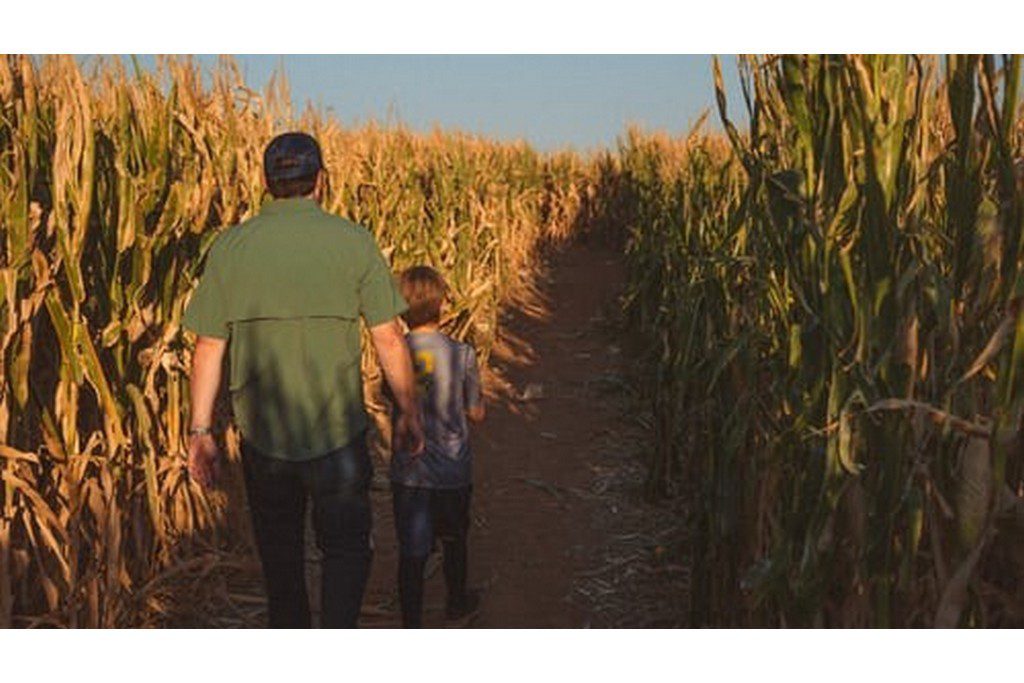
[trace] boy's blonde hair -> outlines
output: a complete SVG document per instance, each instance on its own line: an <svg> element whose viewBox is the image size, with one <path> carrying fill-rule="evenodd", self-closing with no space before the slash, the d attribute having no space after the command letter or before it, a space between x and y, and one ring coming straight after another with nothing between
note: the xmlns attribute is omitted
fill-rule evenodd
<svg viewBox="0 0 1024 683"><path fill-rule="evenodd" d="M414 266L402 272L400 278L400 287L402 295L410 307L403 317L410 328L432 323L436 324L440 322L441 308L447 293L447 286L441 275L434 269L428 266Z"/></svg>

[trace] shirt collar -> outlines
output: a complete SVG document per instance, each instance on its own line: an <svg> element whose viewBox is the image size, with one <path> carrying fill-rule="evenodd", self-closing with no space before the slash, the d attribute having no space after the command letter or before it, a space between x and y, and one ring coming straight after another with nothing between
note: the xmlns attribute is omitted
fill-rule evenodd
<svg viewBox="0 0 1024 683"><path fill-rule="evenodd" d="M316 201L312 199L304 197L295 198L273 199L262 206L260 210L260 215L274 215L293 214L319 210L320 208Z"/></svg>

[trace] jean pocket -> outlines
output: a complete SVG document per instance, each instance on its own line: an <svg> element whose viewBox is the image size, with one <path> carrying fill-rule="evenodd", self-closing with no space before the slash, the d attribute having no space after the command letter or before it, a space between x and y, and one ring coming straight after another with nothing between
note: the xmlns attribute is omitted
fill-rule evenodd
<svg viewBox="0 0 1024 683"><path fill-rule="evenodd" d="M319 495L339 494L353 496L363 495L368 492L372 478L372 462L366 442L365 437L361 436L342 448L328 454L318 461L313 473L312 489Z"/></svg>

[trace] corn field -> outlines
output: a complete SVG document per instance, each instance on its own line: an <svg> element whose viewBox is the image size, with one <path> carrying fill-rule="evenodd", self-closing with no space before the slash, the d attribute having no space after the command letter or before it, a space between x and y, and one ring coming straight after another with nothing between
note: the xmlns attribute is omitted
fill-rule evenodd
<svg viewBox="0 0 1024 683"><path fill-rule="evenodd" d="M524 144L499 144L460 134L415 135L399 129L345 129L313 109L294 115L285 81L275 79L262 94L247 88L233 62L223 61L205 84L198 66L187 59L162 59L154 72L127 69L118 59L83 67L69 57L1 57L0 68L0 428L0 625L123 626L138 623L139 614L159 609L153 590L163 578L189 565L198 543L215 548L226 532L223 500L187 482L183 461L189 351L179 323L202 257L218 230L254 214L264 199L261 151L275 133L298 128L314 134L321 143L329 176L325 207L370 227L395 268L428 262L442 271L453 290L447 329L460 338L471 338L484 357L494 341L499 305L528 281L539 244L568 237L587 198L585 168L573 154L539 155Z"/></svg>
<svg viewBox="0 0 1024 683"><path fill-rule="evenodd" d="M715 62L718 110L725 137L693 134L686 140L660 141L631 136L621 143L619 195L628 201L630 286L626 306L643 339L647 390L656 417L648 489L653 496L689 489L693 502L693 624L746 626L988 626L1024 624L1024 515L1021 426L1024 391L1021 128L1019 116L1020 57L782 56L739 60L747 130L738 129Z"/></svg>
<svg viewBox="0 0 1024 683"><path fill-rule="evenodd" d="M261 151L274 134L295 128L311 132L322 144L328 175L325 208L371 228L396 271L415 262L435 265L452 285L446 329L487 354L496 339L500 307L531 283L541 246L589 229L623 241L629 277L623 303L638 355L642 392L652 411L646 492L650 498L684 494L691 502L692 624L732 626L991 626L1024 624L1024 473L1021 432L1024 403L1024 166L1018 96L1022 64L1017 56L787 56L740 58L743 124L715 66L720 133L706 133L703 119L682 139L629 130L616 149L585 157L452 133L419 134L371 125L349 130L313 108L293 113L286 83L278 78L256 93L226 60L206 80L189 59L161 59L152 73L110 59L84 67L67 57L0 59L0 626L128 626L161 609L157 586L237 536L221 494L205 494L183 476L189 352L179 321L206 250L219 230L254 214L264 200ZM237 435L227 430L229 452L237 451Z"/></svg>

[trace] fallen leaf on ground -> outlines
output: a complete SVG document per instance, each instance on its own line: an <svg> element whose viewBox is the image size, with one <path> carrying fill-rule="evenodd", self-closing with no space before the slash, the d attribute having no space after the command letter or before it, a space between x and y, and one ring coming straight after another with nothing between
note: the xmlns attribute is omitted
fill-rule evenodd
<svg viewBox="0 0 1024 683"><path fill-rule="evenodd" d="M533 401L543 399L545 395L544 386L539 383L529 383L520 394L518 397L520 401Z"/></svg>

